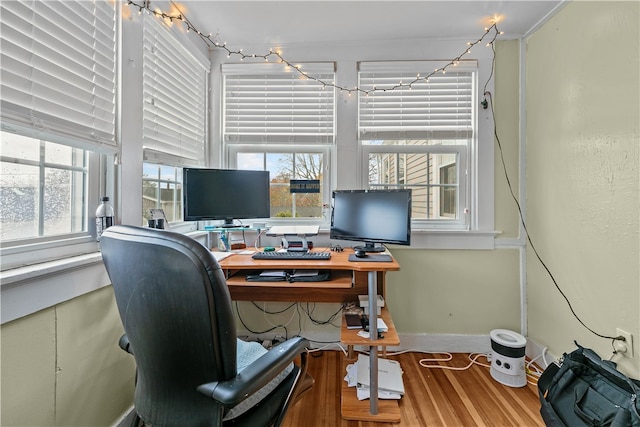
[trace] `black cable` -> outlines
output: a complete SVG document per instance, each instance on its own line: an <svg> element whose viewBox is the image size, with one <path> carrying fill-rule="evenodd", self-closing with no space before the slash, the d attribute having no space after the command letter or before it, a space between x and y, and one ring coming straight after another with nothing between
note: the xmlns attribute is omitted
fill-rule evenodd
<svg viewBox="0 0 640 427"><path fill-rule="evenodd" d="M296 305L296 303L291 303L290 305L283 309L278 311L269 311L264 308L259 306L256 302L252 301L250 302L258 309L267 314L280 314L285 312Z"/></svg>
<svg viewBox="0 0 640 427"><path fill-rule="evenodd" d="M342 311L342 304L339 309L326 320L318 320L312 317L312 311L309 306L309 301L305 304L307 305L307 309L305 311L304 307L301 307L302 311L304 311L307 315L311 322L317 325L323 325L330 324L335 327L340 327L332 323L338 316ZM314 310L315 308L315 302L314 304Z"/></svg>
<svg viewBox="0 0 640 427"><path fill-rule="evenodd" d="M516 204L522 226L530 246L540 263L546 271L558 291L566 302L571 312L581 325L596 336L607 339L616 340L624 340L620 337L613 337L598 333L587 326L575 312L568 298L558 284L555 278L549 268L543 260L533 243L525 221L521 206L514 192L508 173L501 143L498 134L493 101L491 92L485 91L484 95L489 97L492 116L494 124L494 135L498 146L504 173L511 196Z"/></svg>
<svg viewBox="0 0 640 427"><path fill-rule="evenodd" d="M241 316L238 304L238 301L235 301L236 312L239 320L246 330L253 334L258 335L265 334L265 333L273 331L279 328L280 328L284 329L286 338L288 335L288 331L285 325L277 325L272 327L272 328L259 332L260 331L255 331L248 327L248 326L244 321Z"/></svg>

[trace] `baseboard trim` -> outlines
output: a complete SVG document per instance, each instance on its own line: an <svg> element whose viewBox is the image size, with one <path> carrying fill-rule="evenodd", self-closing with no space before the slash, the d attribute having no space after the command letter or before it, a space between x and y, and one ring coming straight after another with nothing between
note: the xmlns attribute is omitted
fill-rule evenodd
<svg viewBox="0 0 640 427"><path fill-rule="evenodd" d="M558 356L554 355L549 352L547 347L541 345L535 341L528 338L527 339L526 355L540 367L545 369L552 363L557 360L558 360Z"/></svg>
<svg viewBox="0 0 640 427"><path fill-rule="evenodd" d="M134 415L134 408L132 404L119 418L118 418L112 426L113 427L125 427L130 426Z"/></svg>

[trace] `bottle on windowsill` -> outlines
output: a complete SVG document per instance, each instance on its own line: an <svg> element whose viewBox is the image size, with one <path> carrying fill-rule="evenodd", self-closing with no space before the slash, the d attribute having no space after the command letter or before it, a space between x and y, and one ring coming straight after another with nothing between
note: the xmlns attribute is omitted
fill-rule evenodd
<svg viewBox="0 0 640 427"><path fill-rule="evenodd" d="M96 211L96 237L97 241L100 241L100 238L105 229L113 225L114 223L114 211L113 207L109 202L109 196L105 196L101 198L101 202Z"/></svg>

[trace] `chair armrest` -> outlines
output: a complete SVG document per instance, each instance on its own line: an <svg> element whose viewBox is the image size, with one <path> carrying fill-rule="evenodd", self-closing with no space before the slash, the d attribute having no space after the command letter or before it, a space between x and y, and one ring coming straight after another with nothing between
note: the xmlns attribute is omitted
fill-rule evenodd
<svg viewBox="0 0 640 427"><path fill-rule="evenodd" d="M126 334L123 334L119 340L119 344L120 348L128 353L132 354L132 352L130 350L130 343L128 338Z"/></svg>
<svg viewBox="0 0 640 427"><path fill-rule="evenodd" d="M288 340L272 349L254 361L235 377L227 381L213 382L200 385L197 390L201 393L227 406L234 406L264 386L275 377L290 363L299 355L305 351L309 345L308 341L300 336Z"/></svg>

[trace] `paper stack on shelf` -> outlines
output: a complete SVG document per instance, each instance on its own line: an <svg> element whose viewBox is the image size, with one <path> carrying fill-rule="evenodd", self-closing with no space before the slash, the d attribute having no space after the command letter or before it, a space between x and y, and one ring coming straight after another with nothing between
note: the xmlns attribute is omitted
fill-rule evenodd
<svg viewBox="0 0 640 427"><path fill-rule="evenodd" d="M369 314L369 310L368 295L359 295L359 301L360 307L364 309L364 313L367 315ZM376 303L377 309L377 315L381 315L381 307L384 307L384 299L381 295L377 295L377 305Z"/></svg>
<svg viewBox="0 0 640 427"><path fill-rule="evenodd" d="M378 397L381 399L399 399L403 396L405 391L402 376L402 371L399 362L392 360L379 358L378 361ZM357 394L359 400L368 399L370 394L369 388L370 382L369 365L369 356L360 354L356 363L356 372Z"/></svg>

